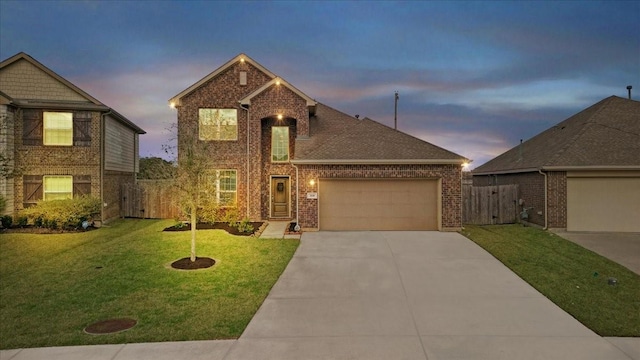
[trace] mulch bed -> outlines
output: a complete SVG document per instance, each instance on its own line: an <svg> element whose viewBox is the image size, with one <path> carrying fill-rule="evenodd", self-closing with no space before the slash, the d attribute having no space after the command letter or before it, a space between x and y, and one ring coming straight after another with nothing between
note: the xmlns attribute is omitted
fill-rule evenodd
<svg viewBox="0 0 640 360"><path fill-rule="evenodd" d="M250 236L260 229L263 223L264 222L253 222L249 223L253 226L254 231L250 232L240 232L234 227L228 225L228 223L218 222L212 224L210 223L198 223L196 227L197 230L218 229L227 231L229 234L243 236ZM182 226L175 226L169 227L164 229L164 231L191 231L191 225L187 223Z"/></svg>
<svg viewBox="0 0 640 360"><path fill-rule="evenodd" d="M196 257L196 260L192 262L189 256L175 261L170 266L175 269L186 270L193 270L209 268L215 264L215 260L207 257Z"/></svg>
<svg viewBox="0 0 640 360"><path fill-rule="evenodd" d="M89 334L94 334L98 335L103 334L108 334L115 333L127 330L131 328L137 324L136 320L128 318L119 318L117 319L112 319L101 321L91 324L84 329L85 332Z"/></svg>
<svg viewBox="0 0 640 360"><path fill-rule="evenodd" d="M72 233L76 233L89 231L96 230L96 227L91 226L86 229L63 229L65 230L57 229L52 229L40 227L36 227L32 225L25 226L13 226L9 228L0 228L0 233L18 233L41 234L51 234Z"/></svg>

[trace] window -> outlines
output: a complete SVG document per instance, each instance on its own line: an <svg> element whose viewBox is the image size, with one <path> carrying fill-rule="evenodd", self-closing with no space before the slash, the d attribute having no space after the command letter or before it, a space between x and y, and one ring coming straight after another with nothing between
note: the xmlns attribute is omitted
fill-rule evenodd
<svg viewBox="0 0 640 360"><path fill-rule="evenodd" d="M211 109L201 108L199 111L199 140L237 140L237 109Z"/></svg>
<svg viewBox="0 0 640 360"><path fill-rule="evenodd" d="M283 126L273 127L272 128L272 144L271 148L272 162L285 162L289 161L289 127Z"/></svg>
<svg viewBox="0 0 640 360"><path fill-rule="evenodd" d="M43 112L44 130L43 144L48 145L69 146L73 145L73 114L68 112Z"/></svg>
<svg viewBox="0 0 640 360"><path fill-rule="evenodd" d="M212 194L214 194L215 198L209 198L209 200L214 201L217 206L226 207L236 206L237 183L236 178L236 170L217 170L206 177L209 182L201 186L202 194L203 196L208 197Z"/></svg>
<svg viewBox="0 0 640 360"><path fill-rule="evenodd" d="M220 206L236 206L236 170L221 170L217 172L217 201Z"/></svg>
<svg viewBox="0 0 640 360"><path fill-rule="evenodd" d="M44 194L44 200L50 200L69 199L73 197L73 176L43 176Z"/></svg>

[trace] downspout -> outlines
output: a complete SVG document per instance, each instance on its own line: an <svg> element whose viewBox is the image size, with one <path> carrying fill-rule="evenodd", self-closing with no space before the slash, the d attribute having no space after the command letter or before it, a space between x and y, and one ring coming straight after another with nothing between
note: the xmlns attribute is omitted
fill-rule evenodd
<svg viewBox="0 0 640 360"><path fill-rule="evenodd" d="M112 109L111 108L106 112L101 114L101 131L100 136L101 140L100 149L100 190L101 212L101 225L104 221L104 184L105 170L106 136L106 117L112 113Z"/></svg>
<svg viewBox="0 0 640 360"><path fill-rule="evenodd" d="M297 231L299 231L300 227L299 220L299 173L298 168L295 164L291 163L291 165L295 168L296 172L296 215L295 224L296 222L295 229Z"/></svg>
<svg viewBox="0 0 640 360"><path fill-rule="evenodd" d="M242 104L240 104L240 107L245 110L246 110L247 114L247 137L246 148L247 146L246 157L247 161L246 166L246 217L249 218L250 210L249 212L250 203L249 199L250 171L250 128L249 124L250 120L250 114L249 107Z"/></svg>
<svg viewBox="0 0 640 360"><path fill-rule="evenodd" d="M548 200L547 196L548 190L548 181L547 174L541 171L543 170L539 169L538 170L539 173L544 176L544 226L543 230L547 230L548 228Z"/></svg>

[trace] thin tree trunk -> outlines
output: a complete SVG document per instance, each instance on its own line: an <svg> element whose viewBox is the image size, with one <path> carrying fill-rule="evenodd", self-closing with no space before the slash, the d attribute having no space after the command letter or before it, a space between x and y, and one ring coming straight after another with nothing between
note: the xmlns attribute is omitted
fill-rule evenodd
<svg viewBox="0 0 640 360"><path fill-rule="evenodd" d="M191 253L190 260L193 262L197 261L196 260L196 224L197 220L195 207L192 206L191 215Z"/></svg>

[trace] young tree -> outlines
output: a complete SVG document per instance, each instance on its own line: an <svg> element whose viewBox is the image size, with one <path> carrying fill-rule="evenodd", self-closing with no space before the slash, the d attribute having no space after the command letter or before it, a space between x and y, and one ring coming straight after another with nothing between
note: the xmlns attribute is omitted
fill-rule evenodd
<svg viewBox="0 0 640 360"><path fill-rule="evenodd" d="M210 154L211 143L199 140L197 136L186 132L179 132L177 150L177 165L174 176L174 186L180 196L181 206L187 215L191 226L191 251L190 258L192 262L196 260L196 231L198 220L213 222L216 215L218 206L215 197L215 173L211 173L215 167ZM165 146L165 151L169 153L173 150Z"/></svg>

